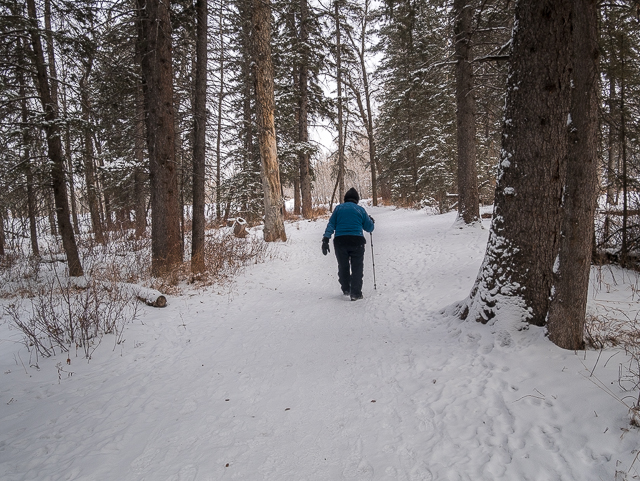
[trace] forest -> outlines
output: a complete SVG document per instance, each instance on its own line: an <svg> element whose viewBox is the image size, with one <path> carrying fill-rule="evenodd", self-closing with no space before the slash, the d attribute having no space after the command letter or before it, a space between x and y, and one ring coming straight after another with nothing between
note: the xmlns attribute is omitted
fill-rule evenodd
<svg viewBox="0 0 640 481"><path fill-rule="evenodd" d="M393 480L397 481L632 480L640 477L640 0L0 0L0 479L9 481L54 480ZM330 214L342 203L362 214L366 245L357 244L364 283L357 297L336 282L336 245L323 238ZM348 203L345 195L353 187L359 192L359 207Z"/></svg>
<svg viewBox="0 0 640 481"><path fill-rule="evenodd" d="M428 209L440 213L457 210L459 226L478 224L482 204L495 206L485 262L468 300L460 304L458 316L486 322L494 316L498 296L521 299L530 323L549 326L553 341L567 348L581 347L587 277L591 262L637 267L640 236L640 199L637 194L640 163L640 3L630 0L562 2L562 6L500 0L342 0L132 1L4 0L0 2L1 73L0 120L0 255L5 276L19 264L27 269L44 262L64 262L71 278L81 276L101 263L90 260L92 253L128 250L140 253L134 272L121 272L122 280L172 279L171 283L215 277L215 266L224 257L248 258L265 248L253 243L243 255L233 253L236 241L211 234L227 224L262 225L264 241L286 241L285 219L314 219L341 201L346 188L355 185L372 204ZM553 332L573 331L567 339Z"/></svg>

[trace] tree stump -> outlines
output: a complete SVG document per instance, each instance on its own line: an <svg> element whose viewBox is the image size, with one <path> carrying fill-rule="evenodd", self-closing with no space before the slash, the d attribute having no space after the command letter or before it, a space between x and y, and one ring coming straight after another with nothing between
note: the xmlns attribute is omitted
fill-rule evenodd
<svg viewBox="0 0 640 481"><path fill-rule="evenodd" d="M239 238L243 238L247 237L249 233L246 229L247 221L240 217L237 217L233 225L233 231L235 236Z"/></svg>

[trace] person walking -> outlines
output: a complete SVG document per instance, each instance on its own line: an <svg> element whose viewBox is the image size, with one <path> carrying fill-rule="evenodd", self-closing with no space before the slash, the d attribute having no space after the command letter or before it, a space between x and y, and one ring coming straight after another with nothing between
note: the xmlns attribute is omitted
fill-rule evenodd
<svg viewBox="0 0 640 481"><path fill-rule="evenodd" d="M374 219L368 215L365 209L357 204L361 198L354 187L345 192L344 203L337 205L328 222L322 241L322 251L325 256L329 251L329 240L335 231L334 244L335 253L338 263L338 279L344 295L349 295L353 302L363 298L362 292L365 248L366 240L362 231L372 232L374 228Z"/></svg>

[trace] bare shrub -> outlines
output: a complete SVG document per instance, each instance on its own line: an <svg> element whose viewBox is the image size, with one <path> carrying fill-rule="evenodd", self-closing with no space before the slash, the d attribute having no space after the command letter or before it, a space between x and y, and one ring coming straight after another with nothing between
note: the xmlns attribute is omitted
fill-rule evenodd
<svg viewBox="0 0 640 481"><path fill-rule="evenodd" d="M268 258L270 253L269 244L254 236L250 235L245 238L236 238L230 230L216 230L207 232L207 239L205 245L205 266L210 279L219 282L223 282L237 275L247 265L262 262Z"/></svg>
<svg viewBox="0 0 640 481"><path fill-rule="evenodd" d="M636 427L640 427L640 321L637 313L634 318L629 316L626 310L615 308L608 308L605 313L597 316L588 314L585 325L585 341L588 346L595 349L602 350L608 347L614 347L625 354L627 360L619 365L619 374L618 383L621 389L630 394L621 398L609 391L612 396L617 399L629 409L630 423Z"/></svg>
<svg viewBox="0 0 640 481"><path fill-rule="evenodd" d="M120 344L125 324L137 318L138 306L137 300L126 293L117 282L109 282L90 278L81 288L71 283L64 283L56 276L41 285L36 295L30 298L12 303L5 307L5 313L13 324L23 333L25 345L39 356L48 357L60 352L82 351L85 358L90 359L105 334L113 334L116 345Z"/></svg>

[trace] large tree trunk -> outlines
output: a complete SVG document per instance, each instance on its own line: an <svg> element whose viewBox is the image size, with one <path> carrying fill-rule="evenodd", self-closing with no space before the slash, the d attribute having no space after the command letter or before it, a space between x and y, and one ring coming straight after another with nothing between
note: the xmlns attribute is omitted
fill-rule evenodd
<svg viewBox="0 0 640 481"><path fill-rule="evenodd" d="M567 145L567 123L570 111L571 85L570 73L571 59L571 0L558 0L554 2L520 1L516 6L516 25L510 62L501 156L494 205L494 214L485 258L469 298L459 315L486 322L494 318L499 309L509 310L512 318L516 307L524 320L536 325L545 325L552 285L554 260L558 252L563 190L565 184Z"/></svg>
<svg viewBox="0 0 640 481"><path fill-rule="evenodd" d="M252 20L253 30L253 50L255 74L255 84L258 138L262 167L262 177L264 193L265 220L264 229L264 239L268 242L280 240L286 241L286 235L284 227L283 208L276 141L275 126L274 74L271 53L271 34L270 30L271 8L271 0L253 0Z"/></svg>
<svg viewBox="0 0 640 481"><path fill-rule="evenodd" d="M309 95L308 88L308 66L307 64L309 56L308 49L309 28L308 23L308 5L307 0L301 0L300 5L300 44L305 48L299 68L299 143L303 145L303 150L299 156L301 205L303 218L307 219L311 217L313 211L311 189L310 156L308 146L309 137L308 126Z"/></svg>
<svg viewBox="0 0 640 481"><path fill-rule="evenodd" d="M83 135L84 146L83 159L87 197L93 233L96 242L102 244L106 243L102 224L100 216L100 201L95 172L95 158L92 132L90 127L91 113L90 100L87 83L91 71L93 60L89 59L79 83L81 99L81 105L82 117L84 122Z"/></svg>
<svg viewBox="0 0 640 481"><path fill-rule="evenodd" d="M194 107L194 125L193 174L193 207L192 230L192 246L191 269L194 273L203 272L205 268L204 256L205 240L205 177L206 121L207 58L207 23L208 11L207 0L196 0L196 11L197 21L196 44L195 84Z"/></svg>
<svg viewBox="0 0 640 481"><path fill-rule="evenodd" d="M476 126L475 121L476 109L473 68L471 61L471 50L470 46L473 15L473 9L468 0L454 0L453 10L455 18L456 98L457 110L456 114L458 167L458 219L467 224L472 224L479 221L479 198L477 180L476 151Z"/></svg>
<svg viewBox="0 0 640 481"><path fill-rule="evenodd" d="M35 78L44 112L45 126L49 158L52 164L51 172L57 218L64 249L66 254L70 276L82 276L83 272L71 222L65 175L65 165L60 134L58 124L58 109L51 94L48 74L46 68L45 59L40 37L38 33L37 14L34 0L27 0L28 13L31 24L31 29L30 33L36 71Z"/></svg>
<svg viewBox="0 0 640 481"><path fill-rule="evenodd" d="M143 89L145 99L147 143L150 168L151 200L152 210L152 275L159 276L166 274L182 262L179 195L177 170L175 152L175 130L173 100L173 82L170 11L168 3L158 0L137 0L139 20L139 37L142 67Z"/></svg>
<svg viewBox="0 0 640 481"><path fill-rule="evenodd" d="M555 267L554 287L547 321L550 340L562 348L575 350L584 348L583 337L591 260L593 228L597 191L597 177L598 105L597 87L598 71L597 0L573 0L573 63L571 111L571 123L569 127L569 149L567 161L567 179L564 196L564 214L560 248Z"/></svg>

